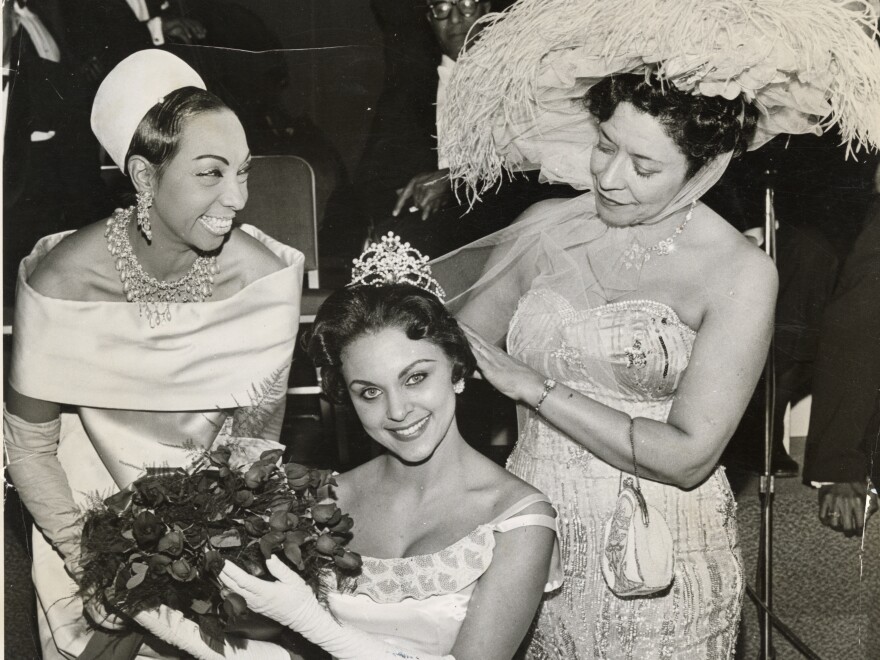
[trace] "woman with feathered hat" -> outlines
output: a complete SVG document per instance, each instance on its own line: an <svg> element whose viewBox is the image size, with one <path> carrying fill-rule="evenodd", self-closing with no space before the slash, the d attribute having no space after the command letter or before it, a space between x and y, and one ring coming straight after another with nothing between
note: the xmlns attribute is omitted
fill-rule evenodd
<svg viewBox="0 0 880 660"><path fill-rule="evenodd" d="M867 2L785 0L639 1L520 0L507 12L491 17L479 43L459 61L449 88L447 112L440 122L451 170L477 197L506 169L539 169L546 180L567 182L591 191L575 199L546 201L531 208L510 227L432 263L459 319L464 321L483 377L519 404L520 433L507 468L549 495L560 514L565 579L562 591L546 595L529 641L529 658L704 658L733 656L744 586L737 536L734 500L718 459L737 424L762 370L772 333L777 281L772 261L699 200L720 177L732 157L781 133L816 132L836 122L846 140L875 147L880 143L880 50L873 39L877 13Z"/></svg>

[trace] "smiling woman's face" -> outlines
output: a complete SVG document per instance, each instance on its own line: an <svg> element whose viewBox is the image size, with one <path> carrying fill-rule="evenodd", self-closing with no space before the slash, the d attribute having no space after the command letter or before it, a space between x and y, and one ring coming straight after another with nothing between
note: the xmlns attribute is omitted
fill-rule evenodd
<svg viewBox="0 0 880 660"><path fill-rule="evenodd" d="M610 118L599 125L599 139L592 152L590 166L596 198L597 213L606 224L614 226L629 226L651 221L669 204L685 184L688 165L686 157L668 135L657 119L636 109L629 103L621 102Z"/></svg>
<svg viewBox="0 0 880 660"><path fill-rule="evenodd" d="M417 463L429 459L454 426L456 400L452 380L452 362L439 346L425 340L410 340L401 329L392 327L370 334L363 335L351 342L342 353L342 373L355 409L362 424L369 436L407 463Z"/></svg>
<svg viewBox="0 0 880 660"><path fill-rule="evenodd" d="M166 232L171 239L202 251L211 251L219 248L231 228L236 212L243 208L247 200L247 174L250 162L250 154L242 125L234 113L226 109L201 113L184 120L177 152L157 176L153 189L154 200L151 215L154 232Z"/></svg>

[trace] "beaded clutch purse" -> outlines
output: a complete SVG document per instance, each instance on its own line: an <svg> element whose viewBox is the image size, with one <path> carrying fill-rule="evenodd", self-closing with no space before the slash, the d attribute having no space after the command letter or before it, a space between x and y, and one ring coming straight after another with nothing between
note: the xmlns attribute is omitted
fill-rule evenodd
<svg viewBox="0 0 880 660"><path fill-rule="evenodd" d="M609 588L619 597L646 596L666 589L672 584L674 568L673 540L668 526L661 512L647 503L640 487L633 438L633 425L631 421L629 435L633 453L634 477L623 477L621 483L621 490L614 510L606 525L601 560L603 576Z"/></svg>

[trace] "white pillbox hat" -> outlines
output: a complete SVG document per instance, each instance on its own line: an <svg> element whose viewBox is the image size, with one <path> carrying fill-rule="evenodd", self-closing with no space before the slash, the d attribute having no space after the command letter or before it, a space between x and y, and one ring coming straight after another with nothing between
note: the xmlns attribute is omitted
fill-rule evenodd
<svg viewBox="0 0 880 660"><path fill-rule="evenodd" d="M136 52L122 61L108 74L99 87L93 104L91 116L91 128L101 144L119 168L125 172L125 158L138 125L152 107L163 100L166 95L178 89L189 86L206 89L203 80L189 65L175 55L159 49L149 49Z"/></svg>

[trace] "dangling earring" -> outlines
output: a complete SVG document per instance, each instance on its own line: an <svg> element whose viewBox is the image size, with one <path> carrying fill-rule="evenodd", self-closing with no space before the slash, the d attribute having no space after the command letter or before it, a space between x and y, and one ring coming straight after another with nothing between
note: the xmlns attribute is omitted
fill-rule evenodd
<svg viewBox="0 0 880 660"><path fill-rule="evenodd" d="M460 379L453 384L453 390L455 394L462 394L465 389L465 379Z"/></svg>
<svg viewBox="0 0 880 660"><path fill-rule="evenodd" d="M149 212L153 202L153 197L150 191L137 192L136 198L137 202L137 223L139 228L147 240L151 242L152 236Z"/></svg>

